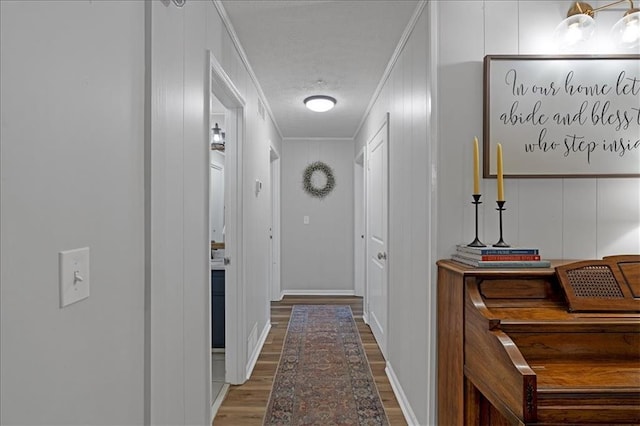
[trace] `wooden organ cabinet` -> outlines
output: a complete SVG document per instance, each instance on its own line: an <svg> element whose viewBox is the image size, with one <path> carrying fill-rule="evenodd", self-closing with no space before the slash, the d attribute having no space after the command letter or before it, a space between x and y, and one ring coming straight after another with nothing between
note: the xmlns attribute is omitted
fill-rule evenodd
<svg viewBox="0 0 640 426"><path fill-rule="evenodd" d="M552 261L552 268L510 269L474 268L449 260L438 261L438 341L437 400L439 425L533 425L640 424L640 255L606 257L602 260L584 261Z"/></svg>

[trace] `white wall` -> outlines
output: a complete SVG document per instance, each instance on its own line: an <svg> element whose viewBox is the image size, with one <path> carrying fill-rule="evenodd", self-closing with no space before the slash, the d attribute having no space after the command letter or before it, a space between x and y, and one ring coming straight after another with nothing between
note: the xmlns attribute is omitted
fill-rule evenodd
<svg viewBox="0 0 640 426"><path fill-rule="evenodd" d="M439 82L439 196L438 210L439 222L438 257L448 257L456 245L473 239L473 211L470 202L472 175L472 153L471 144L474 136L482 137L482 62L485 54L557 54L550 37L555 27L565 16L569 6L566 1L546 1L543 7L536 1L458 1L438 3L440 23L453 19L466 30L462 36L456 26L438 25L439 46L438 70ZM599 258L605 255L640 252L640 179L582 178L564 179L549 178L545 179L505 179L506 210L504 214L504 239L512 245L532 245L540 247L542 257L572 259ZM495 210L495 179L483 179L481 189L486 196L481 209L480 239L487 243L498 241L498 220ZM599 12L597 19L598 27L593 43L578 53L606 54L617 53L610 44L608 29L623 12L615 10Z"/></svg>
<svg viewBox="0 0 640 426"><path fill-rule="evenodd" d="M567 1L547 1L542 8L539 1L475 1L429 2L375 102L356 139L356 153L379 126L386 111L390 111L389 322L389 364L396 376L415 421L422 425L435 422L435 359L432 355L435 344L435 324L433 320L436 260L450 256L456 245L473 239L473 211L470 202L472 175L472 141L474 136L482 137L482 62L485 54L555 54L550 38L554 28L566 15ZM588 179L506 179L505 240L514 245L538 245L545 258L598 258L609 254L640 253L640 179ZM496 214L492 205L486 202L481 207L480 238L488 242L498 239ZM612 23L612 17L604 17L591 49L580 53L612 53L606 30ZM485 179L481 188L490 201L495 193L495 180ZM424 338L416 338L416 330L425 329ZM430 90L431 81L437 81L437 86Z"/></svg>
<svg viewBox="0 0 640 426"><path fill-rule="evenodd" d="M287 293L354 294L353 241L354 215L353 162L354 142L350 139L343 140L286 140L282 145L281 168L282 177L281 184L281 251L282 267L281 274L282 292ZM302 178L305 167L316 161L321 161L332 167L336 181L335 189L323 199L315 198L303 191ZM309 216L309 224L305 225L303 221L304 216Z"/></svg>
<svg viewBox="0 0 640 426"><path fill-rule="evenodd" d="M438 81L438 154L437 187L438 245L436 256L431 260L449 257L457 244L470 242L474 237L473 207L470 203L472 187L472 140L475 135L482 141L483 79L482 61L486 54L558 54L550 38L554 28L565 16L570 3L565 1L497 1L470 1L436 2L438 47L437 69ZM510 245L531 245L540 247L543 258L596 259L609 254L640 253L640 179L582 178L565 179L548 178L544 179L505 179L506 210L504 216L504 238ZM498 220L495 205L496 179L482 179L481 186L484 201L480 210L480 239L488 245L499 239ZM600 12L597 17L598 29L593 43L580 53L616 54L609 44L608 31L614 18L623 15L619 10L614 12ZM432 274L430 286L435 286L435 278ZM456 25L445 25L454 20ZM430 305L435 308L435 298ZM595 2L594 7L604 3Z"/></svg>
<svg viewBox="0 0 640 426"><path fill-rule="evenodd" d="M371 138L383 123L386 111L390 113L389 124L389 251L388 364L395 374L397 381L406 397L405 403L411 411L409 419L420 424L429 424L429 409L427 401L432 398L433 371L429 369L430 355L429 342L435 331L430 324L430 278L433 267L431 260L431 236L429 225L432 215L431 198L431 147L433 143L428 132L429 117L427 106L430 99L427 56L430 43L428 10L424 9L420 16L356 139L356 153Z"/></svg>
<svg viewBox="0 0 640 426"><path fill-rule="evenodd" d="M143 167L144 139L144 2L42 1L1 1L0 6L1 77L0 212L0 423L8 425L43 425L144 424L144 182ZM90 298L59 309L58 274L58 251L90 246Z"/></svg>
<svg viewBox="0 0 640 426"><path fill-rule="evenodd" d="M148 3L151 83L149 152L151 164L148 179L150 194L150 293L151 311L149 387L152 393L149 417L153 423L176 424L208 424L209 398L202 392L208 382L206 366L208 362L206 301L208 297L209 255L208 219L206 212L209 161L208 132L209 118L206 114L208 67L207 50L211 50L245 101L242 158L243 254L241 303L246 314L238 337L241 341L241 358L245 363L258 348L253 330L260 334L269 323L268 283L269 263L269 199L264 192L257 197L254 190L256 179L269 184L269 140L279 147L280 137L269 117L263 120L258 113L258 92L213 2L189 1L180 9L171 2L154 1Z"/></svg>
<svg viewBox="0 0 640 426"><path fill-rule="evenodd" d="M258 116L258 93L213 2L189 1L182 9L165 0L148 2L14 2L1 1L2 29L1 226L1 407L1 424L209 424L209 409L207 367L209 361L207 303L209 293L207 187L209 164L207 101L208 49L212 51L245 99L243 167L244 179L244 300L247 315L241 334L248 359L257 349L255 340L249 341L250 330L262 332L269 323L268 256L269 198L252 192L255 179L269 183L269 140L278 149L281 138L272 120ZM91 247L91 297L62 310L58 308L57 252L84 246Z"/></svg>

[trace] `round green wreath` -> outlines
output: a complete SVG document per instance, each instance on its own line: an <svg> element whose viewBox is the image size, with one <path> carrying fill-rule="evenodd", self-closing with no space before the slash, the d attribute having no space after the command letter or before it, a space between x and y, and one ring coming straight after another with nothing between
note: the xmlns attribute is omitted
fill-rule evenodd
<svg viewBox="0 0 640 426"><path fill-rule="evenodd" d="M310 195L317 198L323 198L329 194L335 187L335 179L331 167L324 163L325 162L316 161L307 166L303 174L303 189ZM326 181L324 187L320 188L314 186L312 182L312 176L314 172L319 172L325 175Z"/></svg>

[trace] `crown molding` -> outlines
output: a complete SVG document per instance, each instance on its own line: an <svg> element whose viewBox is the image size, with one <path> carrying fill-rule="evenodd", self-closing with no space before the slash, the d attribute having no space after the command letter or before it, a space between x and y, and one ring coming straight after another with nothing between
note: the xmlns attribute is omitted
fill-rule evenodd
<svg viewBox="0 0 640 426"><path fill-rule="evenodd" d="M275 119L275 117L259 82L251 66L247 56L242 46L233 26L223 5L221 0L212 0L221 18L223 23L227 30L239 56L247 71L258 93L258 95L264 106L281 139L284 139L281 131Z"/></svg>
<svg viewBox="0 0 640 426"><path fill-rule="evenodd" d="M282 138L283 142L288 141L286 142L309 141L335 141L350 142L355 140L349 137L286 137Z"/></svg>
<svg viewBox="0 0 640 426"><path fill-rule="evenodd" d="M426 5L428 0L420 0L398 43L374 92L356 130L351 138L320 138L298 137L284 137L275 119L275 117L259 82L253 70L231 22L221 0L212 0L225 26L229 33L231 39L251 79L255 86L259 96L265 107L280 137L283 141L288 140L355 140L372 108L379 96L402 52L420 16Z"/></svg>
<svg viewBox="0 0 640 426"><path fill-rule="evenodd" d="M360 131L379 96L402 52L413 30L427 3L427 0L420 0L417 5L415 10L402 35L390 59L378 85L375 90L366 109L352 138L355 139Z"/></svg>

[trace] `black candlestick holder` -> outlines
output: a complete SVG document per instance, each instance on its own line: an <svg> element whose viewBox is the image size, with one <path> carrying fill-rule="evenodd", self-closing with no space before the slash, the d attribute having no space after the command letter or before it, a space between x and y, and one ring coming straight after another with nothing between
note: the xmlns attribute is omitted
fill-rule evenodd
<svg viewBox="0 0 640 426"><path fill-rule="evenodd" d="M486 245L481 242L478 237L478 205L482 203L483 202L479 201L481 197L481 194L472 194L474 201L471 202L475 205L475 240L470 243L466 246L473 247L486 247Z"/></svg>
<svg viewBox="0 0 640 426"><path fill-rule="evenodd" d="M499 224L500 238L498 242L492 245L495 247L510 247L510 245L506 244L503 239L503 228L502 213L505 209L504 207L505 201L496 201L498 207L496 210L500 211L499 212Z"/></svg>

